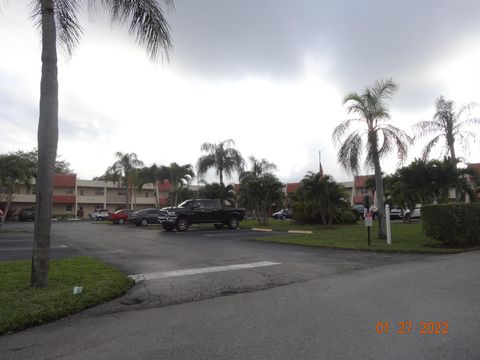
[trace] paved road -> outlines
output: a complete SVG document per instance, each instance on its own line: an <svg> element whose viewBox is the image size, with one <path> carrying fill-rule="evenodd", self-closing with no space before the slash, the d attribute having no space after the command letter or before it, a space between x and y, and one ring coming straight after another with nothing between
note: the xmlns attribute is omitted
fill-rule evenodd
<svg viewBox="0 0 480 360"><path fill-rule="evenodd" d="M129 274L150 273L267 261L280 264L264 267L158 279L142 282L123 298L50 324L0 338L0 359L134 359L370 359L436 358L480 359L479 332L480 252L443 256L417 256L313 249L251 241L252 233L248 231L220 231L200 230L183 233L170 233L124 226L96 225L85 223L59 224L53 226L54 255L92 254L110 262ZM396 322L410 320L417 324L421 321L449 321L449 335L422 335L414 328L409 336L396 334ZM26 258L30 257L29 250L1 251L8 246L4 239L18 234L0 235L0 256L18 257L24 251ZM391 327L389 335L376 335L375 328L376 321L389 321ZM32 236L26 232L18 238Z"/></svg>

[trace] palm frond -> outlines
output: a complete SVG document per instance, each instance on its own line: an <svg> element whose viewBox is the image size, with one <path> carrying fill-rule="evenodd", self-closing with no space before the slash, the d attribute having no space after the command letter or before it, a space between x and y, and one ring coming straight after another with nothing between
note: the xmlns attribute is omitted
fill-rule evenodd
<svg viewBox="0 0 480 360"><path fill-rule="evenodd" d="M109 10L111 15L112 21L128 27L129 33L135 35L137 43L144 46L152 59L157 59L161 48L168 59L168 53L172 46L170 32L170 28L168 24L163 10L159 5L158 0L89 0L89 4L92 9L97 9L96 4L99 3ZM173 0L163 0L168 8L173 8Z"/></svg>
<svg viewBox="0 0 480 360"><path fill-rule="evenodd" d="M362 154L363 148L362 140L359 131L355 131L348 136L343 143L340 148L337 155L337 160L346 171L350 173L356 174L359 172L359 168L360 158Z"/></svg>
<svg viewBox="0 0 480 360"><path fill-rule="evenodd" d="M422 152L422 160L426 161L428 158L431 151L437 144L440 139L443 135L444 134L441 134L436 136L431 140L428 143L424 148Z"/></svg>
<svg viewBox="0 0 480 360"><path fill-rule="evenodd" d="M201 156L198 160L196 166L198 176L201 177L207 173L210 168L215 167L216 163L217 163L214 155L212 154L206 154L208 155Z"/></svg>
<svg viewBox="0 0 480 360"><path fill-rule="evenodd" d="M382 127L382 131L385 137L389 138L391 142L394 142L397 149L397 158L399 159L400 165L404 163L407 157L408 153L408 147L413 143L413 139L406 133L402 130L394 126L390 125L385 125Z"/></svg>
<svg viewBox="0 0 480 360"><path fill-rule="evenodd" d="M423 120L425 121L420 121L415 124L413 128L414 130L415 135L415 139L427 136L428 135L434 134L438 132L443 131L443 124L442 124L437 121L427 120Z"/></svg>
<svg viewBox="0 0 480 360"><path fill-rule="evenodd" d="M358 120L356 119L349 119L343 121L338 125L336 126L332 135L332 137L335 143L340 143L345 134L348 130L350 127L352 122Z"/></svg>
<svg viewBox="0 0 480 360"><path fill-rule="evenodd" d="M78 13L80 6L79 0L56 0L55 3L56 18L59 38L62 46L65 50L68 56L72 56L74 50L78 45L83 31L78 20Z"/></svg>

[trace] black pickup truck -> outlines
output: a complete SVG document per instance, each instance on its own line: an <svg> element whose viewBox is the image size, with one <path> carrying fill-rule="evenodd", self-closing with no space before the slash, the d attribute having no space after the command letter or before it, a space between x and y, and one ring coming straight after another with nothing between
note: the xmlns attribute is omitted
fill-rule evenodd
<svg viewBox="0 0 480 360"><path fill-rule="evenodd" d="M163 228L168 231L172 231L175 227L179 232L186 231L191 224L206 223L214 224L217 229L221 229L225 224L231 229L238 229L240 221L244 219L245 209L237 208L222 207L220 200L202 199L191 199L185 201L176 207L166 208L162 209L158 218L158 222L162 224Z"/></svg>

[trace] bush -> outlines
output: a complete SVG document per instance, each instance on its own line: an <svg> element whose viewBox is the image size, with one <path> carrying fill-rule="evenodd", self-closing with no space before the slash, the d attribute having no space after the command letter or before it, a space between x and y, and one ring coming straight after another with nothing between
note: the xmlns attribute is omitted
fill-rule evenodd
<svg viewBox="0 0 480 360"><path fill-rule="evenodd" d="M346 224L352 224L357 222L358 218L358 217L352 210L349 206L347 207L343 207L337 210L336 216L335 223Z"/></svg>
<svg viewBox="0 0 480 360"><path fill-rule="evenodd" d="M476 246L480 245L480 203L465 203L463 204L455 203L451 204L428 205L422 207L422 217L423 229L426 235L438 240L449 246Z"/></svg>
<svg viewBox="0 0 480 360"><path fill-rule="evenodd" d="M75 217L71 214L56 214L52 215L53 220L54 219L61 220L67 220Z"/></svg>

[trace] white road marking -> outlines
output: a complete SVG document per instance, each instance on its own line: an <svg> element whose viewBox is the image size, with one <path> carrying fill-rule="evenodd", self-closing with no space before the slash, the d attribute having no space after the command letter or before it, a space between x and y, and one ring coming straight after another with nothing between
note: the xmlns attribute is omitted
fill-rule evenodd
<svg viewBox="0 0 480 360"><path fill-rule="evenodd" d="M34 240L30 239L13 239L15 240L10 239L6 240L2 239L0 239L0 245L1 243L12 242L31 242Z"/></svg>
<svg viewBox="0 0 480 360"><path fill-rule="evenodd" d="M31 251L32 249L32 247L25 247L21 248L17 247L18 248L0 248L0 251L20 251L27 250ZM55 249L66 248L69 246L65 245L61 245L61 246L50 247L50 249Z"/></svg>
<svg viewBox="0 0 480 360"><path fill-rule="evenodd" d="M151 280L174 277L178 277L192 275L236 270L270 266L274 265L278 265L282 263L279 263L267 261L261 261L263 262L258 262L242 264L238 264L222 266L218 266L199 268L169 271L167 272L157 272L138 274L134 274L128 276L136 282L147 280Z"/></svg>
<svg viewBox="0 0 480 360"><path fill-rule="evenodd" d="M243 236L248 235L248 233L242 232L240 233L234 233L216 234L206 234L203 236L210 237L215 237L232 236Z"/></svg>

